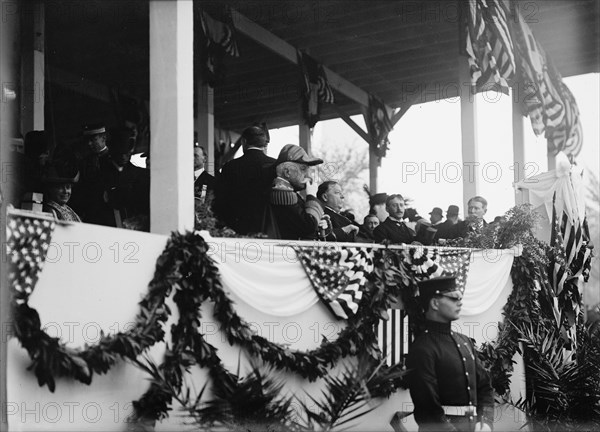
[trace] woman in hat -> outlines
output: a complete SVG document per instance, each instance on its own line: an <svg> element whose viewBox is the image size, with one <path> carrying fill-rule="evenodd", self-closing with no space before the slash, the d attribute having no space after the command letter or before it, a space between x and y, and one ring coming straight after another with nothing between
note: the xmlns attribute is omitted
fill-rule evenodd
<svg viewBox="0 0 600 432"><path fill-rule="evenodd" d="M72 185L78 181L79 177L79 172L75 167L66 162L56 162L47 166L42 176L42 180L44 187L44 198L43 211L51 213L59 220L81 222L80 218L74 210L66 204L71 199Z"/></svg>

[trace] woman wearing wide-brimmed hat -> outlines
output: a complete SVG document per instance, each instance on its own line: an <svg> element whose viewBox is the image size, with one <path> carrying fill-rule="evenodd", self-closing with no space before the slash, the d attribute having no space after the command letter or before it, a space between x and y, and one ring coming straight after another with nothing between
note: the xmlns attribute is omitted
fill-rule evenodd
<svg viewBox="0 0 600 432"><path fill-rule="evenodd" d="M81 222L81 219L73 209L67 205L68 202L71 197L72 185L79 180L79 172L75 166L66 162L54 162L47 166L42 175L42 182L44 186L44 198L43 211L51 213L59 220Z"/></svg>

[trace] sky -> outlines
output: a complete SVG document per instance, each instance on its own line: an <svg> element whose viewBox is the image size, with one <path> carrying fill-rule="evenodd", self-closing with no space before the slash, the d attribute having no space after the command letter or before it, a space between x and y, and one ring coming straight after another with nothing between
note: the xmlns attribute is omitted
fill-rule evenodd
<svg viewBox="0 0 600 432"><path fill-rule="evenodd" d="M494 216L501 215L514 205L514 190L512 185L515 178L512 148L511 100L509 96L493 94L478 95L477 109L479 152L479 166L465 167L462 162L460 126L460 101L456 98L412 106L390 133L390 149L379 170L379 183L378 192L399 193L413 200L412 204L425 218L434 206L440 207L445 211L449 204L458 204L463 214L462 177L473 173L478 176L480 183L480 194L488 200L488 212L485 219L493 220ZM576 98L580 112L584 140L582 152L576 159L579 165L585 166L598 175L600 171L599 136L600 74L587 74L563 79ZM318 157L320 147L346 142L356 152L356 145L364 145L365 156L367 144L340 119L318 122L313 132L312 142L313 152ZM527 177L547 171L546 143L544 137L535 137L529 119L525 118L525 152L527 165L525 173ZM298 143L298 126L271 130L271 143L268 150L269 155L276 157L283 144ZM363 116L354 116L354 120L364 128ZM363 180L368 184L368 172Z"/></svg>

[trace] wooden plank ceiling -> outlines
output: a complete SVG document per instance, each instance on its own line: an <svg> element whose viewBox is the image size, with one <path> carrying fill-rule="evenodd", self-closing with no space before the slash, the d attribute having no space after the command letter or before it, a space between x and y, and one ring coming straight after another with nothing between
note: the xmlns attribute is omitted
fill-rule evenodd
<svg viewBox="0 0 600 432"><path fill-rule="evenodd" d="M427 86L427 99L454 96L457 82L458 26L456 0L438 1L246 1L228 2L233 9L294 46L304 50L344 78L395 107L401 106L417 86ZM81 16L59 7L48 7L46 11L47 59L51 67L116 88L121 88L142 98L148 99L148 4L144 1L87 1L87 13ZM215 118L220 127L238 132L254 121L266 121L271 128L300 123L297 67L238 32L239 58L225 58L226 77L215 90ZM548 0L544 1L520 1L518 6L541 44L564 76L600 71L599 28L599 2L595 0ZM361 106L336 92L336 104L350 114L360 113ZM73 94L55 94L53 100L59 113ZM205 11L215 13L225 2L199 2ZM338 117L333 109L325 107L322 118ZM74 121L83 112L66 112L62 114ZM76 9L73 2L63 2Z"/></svg>

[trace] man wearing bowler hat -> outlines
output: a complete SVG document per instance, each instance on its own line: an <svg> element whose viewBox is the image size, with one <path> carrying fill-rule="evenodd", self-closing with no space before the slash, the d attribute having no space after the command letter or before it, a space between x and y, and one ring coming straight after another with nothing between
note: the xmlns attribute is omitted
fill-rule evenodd
<svg viewBox="0 0 600 432"><path fill-rule="evenodd" d="M491 431L494 417L494 400L490 377L478 358L472 339L451 329L451 322L458 319L462 304L462 293L456 286L455 276L447 276L425 280L418 283L419 291L419 298L425 312L425 322L421 332L410 347L407 362L410 394L414 405L414 415L420 431Z"/></svg>
<svg viewBox="0 0 600 432"><path fill-rule="evenodd" d="M452 227L459 222L459 207L455 205L449 205L446 214L446 221L435 227L437 228L436 239L447 239L451 233Z"/></svg>
<svg viewBox="0 0 600 432"><path fill-rule="evenodd" d="M317 189L316 182L309 176L309 167L323 163L323 160L309 156L304 149L297 145L287 144L281 150L276 162L276 175L270 193L269 210L264 231L272 238L277 238L293 240L304 239L317 239L319 225L326 224L322 205L316 197ZM298 192L305 189L306 199L302 198Z"/></svg>
<svg viewBox="0 0 600 432"><path fill-rule="evenodd" d="M430 221L433 227L435 228L442 223L443 216L443 212L441 208L437 207L434 207L431 212L429 212L430 217Z"/></svg>

